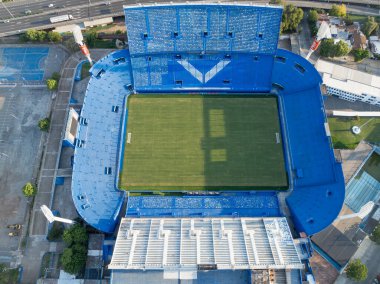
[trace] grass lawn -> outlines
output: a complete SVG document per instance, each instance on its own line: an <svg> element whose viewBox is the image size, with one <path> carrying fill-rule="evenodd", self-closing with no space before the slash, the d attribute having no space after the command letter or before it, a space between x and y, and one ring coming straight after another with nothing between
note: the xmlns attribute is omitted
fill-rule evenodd
<svg viewBox="0 0 380 284"><path fill-rule="evenodd" d="M363 167L363 170L370 174L373 177L380 182L380 155L374 152L368 160Z"/></svg>
<svg viewBox="0 0 380 284"><path fill-rule="evenodd" d="M349 18L354 22L358 22L363 23L366 21L367 21L368 16L364 15L350 14L348 14ZM380 22L380 18L379 16L375 16L375 21Z"/></svg>
<svg viewBox="0 0 380 284"><path fill-rule="evenodd" d="M86 62L82 64L81 75L81 79L83 79L89 76L90 75L89 71L91 67L90 63L88 62Z"/></svg>
<svg viewBox="0 0 380 284"><path fill-rule="evenodd" d="M354 149L361 140L365 140L376 144L380 144L380 118L360 118L358 121L356 117L329 117L328 121L331 131L334 148L341 149ZM354 125L361 126L361 133L358 135L354 135L351 130L352 126L356 126ZM368 123L364 125L367 121Z"/></svg>
<svg viewBox="0 0 380 284"><path fill-rule="evenodd" d="M104 40L96 39L94 43L94 48L108 48L106 49L110 48L111 49L116 47L115 45L115 41L113 40Z"/></svg>
<svg viewBox="0 0 380 284"><path fill-rule="evenodd" d="M128 116L127 133L131 133L131 144L125 144L123 167L120 177L120 187L129 190L171 190L178 191L185 190L220 189L287 188L287 182L277 106L277 101L275 97L222 96L174 95L137 95L129 97L128 105Z"/></svg>
<svg viewBox="0 0 380 284"><path fill-rule="evenodd" d="M18 279L19 271L18 269L8 269L5 271L0 273L0 284L16 284Z"/></svg>

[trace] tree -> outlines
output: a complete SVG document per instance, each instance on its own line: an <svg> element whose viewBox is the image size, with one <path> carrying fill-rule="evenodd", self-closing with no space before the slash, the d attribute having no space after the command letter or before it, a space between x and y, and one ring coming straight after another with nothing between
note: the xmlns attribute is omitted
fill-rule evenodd
<svg viewBox="0 0 380 284"><path fill-rule="evenodd" d="M320 51L319 51L321 56L326 57L333 57L334 45L334 40L332 39L323 39L320 45Z"/></svg>
<svg viewBox="0 0 380 284"><path fill-rule="evenodd" d="M315 24L318 20L318 12L315 10L313 9L309 11L308 17L308 21L311 23Z"/></svg>
<svg viewBox="0 0 380 284"><path fill-rule="evenodd" d="M87 243L88 239L88 236L85 228L78 224L75 224L68 229L64 231L63 235L63 239L65 243L69 246L71 246L74 244L79 244L83 245Z"/></svg>
<svg viewBox="0 0 380 284"><path fill-rule="evenodd" d="M330 9L330 14L331 16L344 17L346 16L346 6L343 4L339 5L333 4L331 10Z"/></svg>
<svg viewBox="0 0 380 284"><path fill-rule="evenodd" d="M25 32L25 36L26 40L31 41L37 41L38 39L38 31L34 29L30 29Z"/></svg>
<svg viewBox="0 0 380 284"><path fill-rule="evenodd" d="M86 262L87 252L87 245L88 237L86 229L82 225L77 223L72 226L68 229L63 232L63 241L70 247L65 249L61 259L63 269L67 272L71 274L76 274L80 272L84 267Z"/></svg>
<svg viewBox="0 0 380 284"><path fill-rule="evenodd" d="M37 31L37 40L40 42L42 42L46 40L47 34L45 31Z"/></svg>
<svg viewBox="0 0 380 284"><path fill-rule="evenodd" d="M346 42L340 41L334 45L334 39L325 39L321 42L320 49L320 55L324 57L338 57L347 55L349 52L349 47Z"/></svg>
<svg viewBox="0 0 380 284"><path fill-rule="evenodd" d="M52 31L50 31L47 35L48 39L51 41L55 43L61 42L62 41L62 37L60 33Z"/></svg>
<svg viewBox="0 0 380 284"><path fill-rule="evenodd" d="M6 271L7 269L6 265L2 263L0 263L0 273L2 273Z"/></svg>
<svg viewBox="0 0 380 284"><path fill-rule="evenodd" d="M23 193L25 197L32 197L36 195L37 194L37 190L36 185L35 187L32 183L28 182L29 183L26 183L22 189Z"/></svg>
<svg viewBox="0 0 380 284"><path fill-rule="evenodd" d="M368 37L375 31L379 28L379 24L375 21L374 17L368 17L366 21L367 22L364 22L361 28L361 29L366 36Z"/></svg>
<svg viewBox="0 0 380 284"><path fill-rule="evenodd" d="M86 259L86 253L80 252L78 252L72 248L66 248L63 253L61 259L61 261L64 271L71 274L77 274L85 267Z"/></svg>
<svg viewBox="0 0 380 284"><path fill-rule="evenodd" d="M50 90L56 90L58 87L58 82L56 80L52 79L47 79L46 82L47 88Z"/></svg>
<svg viewBox="0 0 380 284"><path fill-rule="evenodd" d="M316 24L318 20L319 15L317 11L312 9L312 11L311 9L308 16L308 20L309 26L312 36L315 36L317 34L318 30L318 27L317 29Z"/></svg>
<svg viewBox="0 0 380 284"><path fill-rule="evenodd" d="M345 24L348 26L353 24L353 21L351 17L349 16L351 15L347 15L344 19Z"/></svg>
<svg viewBox="0 0 380 284"><path fill-rule="evenodd" d="M95 46L95 43L97 36L96 32L91 32L87 34L86 38L86 42L88 46L89 48L90 46L90 48Z"/></svg>
<svg viewBox="0 0 380 284"><path fill-rule="evenodd" d="M377 225L371 235L371 240L375 242L379 245L380 245L380 225Z"/></svg>
<svg viewBox="0 0 380 284"><path fill-rule="evenodd" d="M63 223L59 222L54 222L51 228L48 233L47 238L50 241L55 241L60 240L63 234L64 228L64 227Z"/></svg>
<svg viewBox="0 0 380 284"><path fill-rule="evenodd" d="M42 132L43 131L48 132L50 127L50 119L46 117L47 118L44 118L40 120L39 119L38 126Z"/></svg>
<svg viewBox="0 0 380 284"><path fill-rule="evenodd" d="M363 60L364 59L369 57L370 55L369 51L367 50L359 49L355 49L357 50L353 50L352 53L354 57L355 62L358 62Z"/></svg>
<svg viewBox="0 0 380 284"><path fill-rule="evenodd" d="M303 10L294 6L291 3L290 5L286 5L283 12L281 26L281 32L294 32L297 28L303 17Z"/></svg>
<svg viewBox="0 0 380 284"><path fill-rule="evenodd" d="M346 273L348 278L355 281L362 281L366 279L367 278L368 270L365 264L362 263L359 259L355 259L349 263L346 269Z"/></svg>
<svg viewBox="0 0 380 284"><path fill-rule="evenodd" d="M334 46L334 55L335 57L339 57L347 55L349 53L350 49L348 45L348 44L343 41L338 41Z"/></svg>

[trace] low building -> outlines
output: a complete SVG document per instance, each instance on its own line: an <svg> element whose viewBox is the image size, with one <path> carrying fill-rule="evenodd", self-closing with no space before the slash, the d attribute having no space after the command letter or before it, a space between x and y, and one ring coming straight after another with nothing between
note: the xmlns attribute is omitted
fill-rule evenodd
<svg viewBox="0 0 380 284"><path fill-rule="evenodd" d="M378 106L380 106L380 77L371 74L356 70L322 60L318 60L315 66L318 71L321 75L327 90L327 94L337 96L342 99L344 99L352 102L359 101Z"/></svg>
<svg viewBox="0 0 380 284"><path fill-rule="evenodd" d="M369 39L370 43L370 47L371 51L374 55L380 56L380 38L377 36L371 36Z"/></svg>

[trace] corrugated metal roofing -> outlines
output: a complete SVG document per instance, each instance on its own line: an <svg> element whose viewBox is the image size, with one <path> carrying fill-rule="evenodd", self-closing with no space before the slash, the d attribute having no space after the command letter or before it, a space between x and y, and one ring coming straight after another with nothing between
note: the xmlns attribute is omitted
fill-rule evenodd
<svg viewBox="0 0 380 284"><path fill-rule="evenodd" d="M269 268L280 269L299 269L303 267L294 244L286 218L171 218L164 219L160 218L147 219L143 218L135 219L123 218L121 222L111 262L109 266L110 269L144 269L197 270L200 265L216 266L217 269L265 269Z"/></svg>

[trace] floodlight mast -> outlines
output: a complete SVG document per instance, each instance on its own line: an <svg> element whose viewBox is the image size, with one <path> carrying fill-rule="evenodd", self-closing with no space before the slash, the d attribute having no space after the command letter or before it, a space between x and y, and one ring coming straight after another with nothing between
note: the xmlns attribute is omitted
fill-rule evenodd
<svg viewBox="0 0 380 284"><path fill-rule="evenodd" d="M83 36L80 27L77 25L76 24L73 28L73 34L75 42L77 43L83 55L85 55L91 66L93 65L93 62L90 56L90 53L86 45L83 40Z"/></svg>
<svg viewBox="0 0 380 284"><path fill-rule="evenodd" d="M370 213L374 207L375 203L372 201L370 201L368 202L360 208L359 212L351 214L344 215L342 216L338 216L337 220L343 220L352 218L357 217L361 218L359 219L363 219Z"/></svg>
<svg viewBox="0 0 380 284"><path fill-rule="evenodd" d="M42 205L40 208L44 215L50 223L54 222L55 221L69 224L73 224L76 222L74 221L69 219L58 217L53 215L52 211L45 205Z"/></svg>
<svg viewBox="0 0 380 284"><path fill-rule="evenodd" d="M318 48L320 44L322 39L327 38L331 38L331 33L330 29L328 25L325 21L322 21L319 29L315 39L314 40L305 59L308 60L313 52Z"/></svg>

